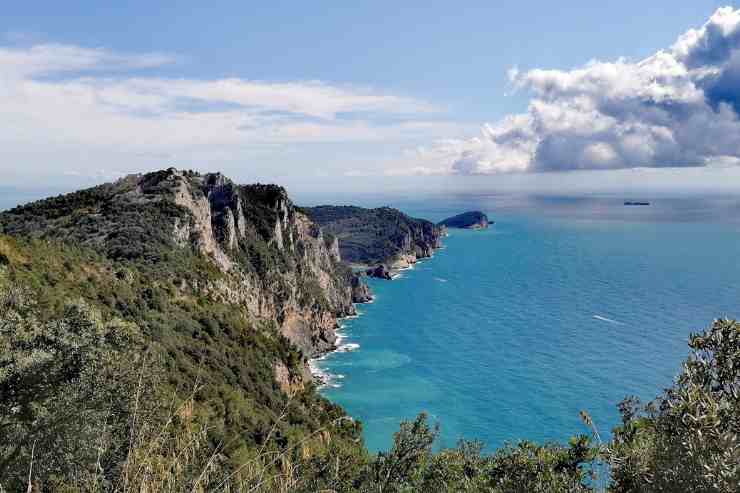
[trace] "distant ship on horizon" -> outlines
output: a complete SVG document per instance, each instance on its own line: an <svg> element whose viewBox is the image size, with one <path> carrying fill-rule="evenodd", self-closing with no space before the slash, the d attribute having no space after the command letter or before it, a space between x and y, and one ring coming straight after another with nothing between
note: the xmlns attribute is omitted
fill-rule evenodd
<svg viewBox="0 0 740 493"><path fill-rule="evenodd" d="M625 201L623 206L647 206L651 205L650 202L644 201Z"/></svg>

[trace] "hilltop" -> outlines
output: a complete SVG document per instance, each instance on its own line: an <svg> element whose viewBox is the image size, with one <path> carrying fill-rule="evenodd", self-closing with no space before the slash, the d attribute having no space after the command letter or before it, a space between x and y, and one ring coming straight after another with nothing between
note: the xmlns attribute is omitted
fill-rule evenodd
<svg viewBox="0 0 740 493"><path fill-rule="evenodd" d="M221 445L221 453L232 458L265 443L277 417L287 411L292 418L271 433L285 446L328 426L338 443L359 439L359 425L350 421L329 425L344 412L315 393L307 358L335 348L337 318L357 313L352 302L367 294L367 288L341 260L336 241L328 239L317 225L295 208L282 187L273 185L237 185L221 174L201 174L173 169L126 177L116 182L23 205L0 214L0 254L4 277L14 286L27 286L40 321L64 317L69 303L83 302L93 319L120 320L133 325L156 364L151 370L159 376L152 386L167 399L185 400L196 389L200 389L192 411L209 419L208 442Z"/></svg>
<svg viewBox="0 0 740 493"><path fill-rule="evenodd" d="M325 236L320 228L294 207L283 188L275 185L237 185L219 173L201 175L172 168L144 175L132 175L113 183L24 205L0 214L0 226L6 234L31 238L51 239L90 248L114 261L133 261L148 270L198 255L210 260L211 278L194 279L180 268L166 274L179 290L199 292L228 303L246 305L252 318L277 321L282 334L309 355L331 348L335 338L336 318L355 314L353 301L361 301L364 288L342 262L336 241Z"/></svg>

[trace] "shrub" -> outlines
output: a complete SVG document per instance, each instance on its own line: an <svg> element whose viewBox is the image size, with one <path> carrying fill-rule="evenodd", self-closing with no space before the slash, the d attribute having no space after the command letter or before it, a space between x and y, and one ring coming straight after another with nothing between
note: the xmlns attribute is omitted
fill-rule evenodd
<svg viewBox="0 0 740 493"><path fill-rule="evenodd" d="M621 403L622 425L615 430L614 439L608 451L613 477L613 492L656 491L728 492L740 490L740 324L733 320L716 320L708 331L701 334L692 334L689 342L692 352L675 384L656 400L641 408L638 400L631 398Z"/></svg>
<svg viewBox="0 0 740 493"><path fill-rule="evenodd" d="M114 474L126 449L125 429L128 418L128 396L135 378L134 369L140 358L141 337L136 326L117 320L103 321L99 314L83 302L68 304L61 318L41 323L36 316L34 300L29 291L8 285L5 280L0 287L0 477L4 486L16 490L27 481L30 467L34 478L44 477L49 481L75 481L94 476Z"/></svg>

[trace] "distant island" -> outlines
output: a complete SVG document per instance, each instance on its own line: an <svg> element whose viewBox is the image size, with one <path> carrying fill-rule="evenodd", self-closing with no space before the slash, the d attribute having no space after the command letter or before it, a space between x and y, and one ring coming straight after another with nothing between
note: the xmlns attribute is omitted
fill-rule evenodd
<svg viewBox="0 0 740 493"><path fill-rule="evenodd" d="M644 201L625 201L623 206L647 206L651 205L650 202Z"/></svg>
<svg viewBox="0 0 740 493"><path fill-rule="evenodd" d="M486 228L494 222L488 220L488 217L482 211L469 211L448 218L438 223L438 225L450 228L467 229L477 230Z"/></svg>

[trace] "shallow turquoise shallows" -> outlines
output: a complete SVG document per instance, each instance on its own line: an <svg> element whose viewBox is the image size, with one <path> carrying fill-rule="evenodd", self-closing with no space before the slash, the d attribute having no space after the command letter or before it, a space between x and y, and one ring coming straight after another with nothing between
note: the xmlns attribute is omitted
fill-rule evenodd
<svg viewBox="0 0 740 493"><path fill-rule="evenodd" d="M483 200L470 205L485 209L497 224L483 232L452 230L442 250L392 281L370 281L378 300L358 307L362 316L344 321L344 348L353 350L331 354L317 364L334 378L321 392L364 423L365 440L370 450L388 449L400 421L412 419L423 410L442 426L439 446L453 446L460 437L483 440L488 450L519 439L563 441L574 434L587 432L579 418L579 410L587 410L605 436L618 421L617 403L628 394L650 399L671 383L687 353L688 333L702 329L718 316L740 316L740 234L737 223L722 220L726 210L690 215L691 205L653 205L653 210L626 210L619 199L573 204L499 210ZM410 213L436 221L463 209L457 202L425 210L423 204L400 205Z"/></svg>

